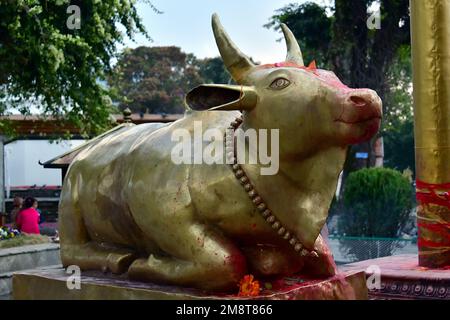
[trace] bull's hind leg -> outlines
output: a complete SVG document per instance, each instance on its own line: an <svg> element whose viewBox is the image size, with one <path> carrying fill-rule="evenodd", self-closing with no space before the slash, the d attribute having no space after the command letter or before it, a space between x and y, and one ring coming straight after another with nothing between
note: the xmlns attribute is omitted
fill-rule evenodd
<svg viewBox="0 0 450 320"><path fill-rule="evenodd" d="M71 265L77 265L83 270L95 270L110 271L114 273L121 273L125 272L136 257L134 253L129 250L110 246L102 245L91 241L83 221L79 206L71 191L74 186L71 183L71 179L67 178L65 182L59 209L59 222L61 250L61 259L64 267Z"/></svg>
<svg viewBox="0 0 450 320"><path fill-rule="evenodd" d="M246 273L246 260L240 250L222 235L217 232L208 229L203 225L186 223L171 229L165 239L160 239L159 244L164 251L170 255L165 257L151 255L146 259L137 259L131 266L129 270L129 276L134 279L201 288L207 290L236 290L238 283Z"/></svg>
<svg viewBox="0 0 450 320"><path fill-rule="evenodd" d="M107 273L109 271L116 274L120 274L126 272L128 268L137 256L128 250L114 247L104 246L94 242L89 242L82 244L61 244L61 257L63 265L66 267L70 265L75 265L79 266L81 270L100 270Z"/></svg>

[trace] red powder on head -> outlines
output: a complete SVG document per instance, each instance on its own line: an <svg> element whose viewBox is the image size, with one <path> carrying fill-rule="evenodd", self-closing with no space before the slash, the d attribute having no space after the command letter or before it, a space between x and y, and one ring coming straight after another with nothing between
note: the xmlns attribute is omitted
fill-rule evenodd
<svg viewBox="0 0 450 320"><path fill-rule="evenodd" d="M320 80L331 86L341 90L352 90L347 86L340 81L332 72L324 70L317 69L316 62L312 61L308 66L301 66L295 63L291 62L282 62L271 64L267 64L259 66L257 68L264 69L288 67L301 69L310 73L315 76Z"/></svg>
<svg viewBox="0 0 450 320"><path fill-rule="evenodd" d="M318 75L318 78L326 83L331 86L345 91L352 90L353 90L341 82L339 78L331 72L323 70L317 70Z"/></svg>
<svg viewBox="0 0 450 320"><path fill-rule="evenodd" d="M291 67L301 69L312 72L317 71L316 62L314 61L310 63L311 64L307 67L298 65L298 64L291 62L280 62L272 64L267 64L259 66L258 67L258 68L265 69L271 68L286 67Z"/></svg>

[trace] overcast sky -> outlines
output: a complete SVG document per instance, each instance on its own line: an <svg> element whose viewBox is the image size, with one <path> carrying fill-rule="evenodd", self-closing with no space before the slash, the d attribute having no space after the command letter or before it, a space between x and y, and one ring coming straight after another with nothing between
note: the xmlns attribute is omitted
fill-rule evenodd
<svg viewBox="0 0 450 320"><path fill-rule="evenodd" d="M164 14L156 14L148 4L142 3L138 5L139 13L148 31L154 42L150 42L141 36L136 37L137 43L127 41L127 46L134 47L141 45L156 46L166 46L173 45L181 47L184 52L193 53L199 58L219 56L219 53L215 43L211 27L211 16L214 12L218 13L225 28L232 38L242 51L256 60L263 63L275 62L284 60L285 54L285 47L284 42L277 42L281 34L263 27L276 10L285 6L290 3L303 3L307 0L294 1L284 0L191 0L187 1L179 0L151 0L154 6ZM320 4L330 2L326 0L313 0ZM310 59L305 56L306 61Z"/></svg>

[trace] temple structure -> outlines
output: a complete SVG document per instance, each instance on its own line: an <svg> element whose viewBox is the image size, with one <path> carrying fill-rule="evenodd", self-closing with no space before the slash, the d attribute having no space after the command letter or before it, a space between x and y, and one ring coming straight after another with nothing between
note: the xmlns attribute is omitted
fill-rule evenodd
<svg viewBox="0 0 450 320"><path fill-rule="evenodd" d="M419 264L424 267L437 268L450 266L450 41L450 1L444 0L434 0L430 1L412 0L411 5L412 48L413 60L416 159L417 193L418 206L417 221L419 232L418 244L419 248Z"/></svg>

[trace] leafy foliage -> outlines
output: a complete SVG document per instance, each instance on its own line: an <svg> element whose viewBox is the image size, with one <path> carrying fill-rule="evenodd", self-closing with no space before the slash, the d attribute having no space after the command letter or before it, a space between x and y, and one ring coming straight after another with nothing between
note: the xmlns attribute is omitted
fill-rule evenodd
<svg viewBox="0 0 450 320"><path fill-rule="evenodd" d="M392 255L393 250L400 245L401 241L395 240L405 228L413 205L413 189L408 179L399 172L391 169L379 168L371 168L357 171L350 174L347 180L342 203L343 210L337 225L338 233L344 236L340 239L341 249L347 255L358 261Z"/></svg>
<svg viewBox="0 0 450 320"><path fill-rule="evenodd" d="M118 99L120 108L124 108L129 107L133 112L168 113L184 113L183 103L185 94L194 87L200 84L203 80L199 73L199 69L197 65L197 61L193 55L182 52L180 48L176 47L148 47L142 46L135 49L127 49L121 55L112 75L109 79L109 85L114 89L116 98Z"/></svg>
<svg viewBox="0 0 450 320"><path fill-rule="evenodd" d="M183 53L179 47L147 47L143 46L135 49L125 49L121 55L108 82L115 94L115 98L121 109L128 107L134 112L145 113L184 113L184 96L189 90L202 83L230 83L230 77L220 57L210 58L199 60L194 55Z"/></svg>
<svg viewBox="0 0 450 320"><path fill-rule="evenodd" d="M265 27L275 27L282 21L287 24L301 44L305 59L316 59L320 68L331 68L349 87L362 88L366 87L376 90L384 102L385 125L389 126L384 132L389 131L388 148L393 151L399 145L395 142L412 137L410 136L399 139L393 137L398 131L389 129L396 127L398 123L395 119L399 113L408 118L401 120L408 122L412 118L410 90L405 90L406 86L410 84L410 73L408 69L406 55L410 47L409 0L357 0L353 1L343 0L333 0L334 6L325 7L314 3L292 4L278 10ZM369 165L373 165L375 160L372 150L373 141L353 147L345 167L347 173L357 166L353 156L357 152L368 152L370 159ZM369 17L368 10L373 4L378 4L380 8L381 29L369 29L366 22ZM391 163L395 160L391 158L388 164L401 168L404 164ZM409 158L409 163L413 163L413 159Z"/></svg>
<svg viewBox="0 0 450 320"><path fill-rule="evenodd" d="M275 15L272 16L269 22L264 26L267 28L273 28L280 31L279 23L285 23L291 29L302 47L302 51L305 59L315 60L322 67L326 66L329 61L329 53L332 36L331 30L333 18L327 16L327 8L310 2L301 5L295 4L290 4L283 8L277 10Z"/></svg>
<svg viewBox="0 0 450 320"><path fill-rule="evenodd" d="M0 115L15 109L24 114L30 113L30 106L35 104L41 113L66 119L81 128L83 132L97 133L109 126L108 117L112 107L108 91L103 84L107 74L111 71L111 59L115 56L117 43L123 43L124 37L122 30L132 39L137 32L148 36L137 12L135 0L118 1L114 0L9 0L0 2ZM67 23L73 13L67 10L69 5L77 5L80 9L80 29L69 28Z"/></svg>
<svg viewBox="0 0 450 320"><path fill-rule="evenodd" d="M213 58L207 58L202 60L198 60L199 70L200 75L203 79L204 83L208 83L225 84L232 82L231 76L225 67L223 61L221 57L215 57Z"/></svg>
<svg viewBox="0 0 450 320"><path fill-rule="evenodd" d="M409 119L399 123L397 127L387 130L384 134L385 158L385 165L388 167L394 168L402 171L409 168L414 175L415 169L415 160L414 127L413 119Z"/></svg>
<svg viewBox="0 0 450 320"><path fill-rule="evenodd" d="M335 0L335 10L333 28L333 36L330 56L335 70L339 76L352 86L357 87L368 87L376 90L383 100L389 87L387 86L386 75L398 53L398 49L404 45L410 45L409 0L357 0L353 1L343 0ZM378 3L380 7L380 29L369 29L367 25L368 10L374 3ZM386 105L385 109L391 107Z"/></svg>
<svg viewBox="0 0 450 320"><path fill-rule="evenodd" d="M338 228L339 233L348 236L377 237L385 237L394 238L398 236L408 219L410 211L413 205L413 190L409 180L399 172L392 169L382 168L371 168L364 169L351 173L347 179L346 186L343 196L344 212L339 219Z"/></svg>
<svg viewBox="0 0 450 320"><path fill-rule="evenodd" d="M414 172L415 168L414 139L414 126L412 96L412 70L410 46L402 46L399 51L389 71L387 80L390 88L385 97L385 103L389 105L395 106L395 108L389 108L385 111L383 123L382 134L384 138L385 154L385 165L402 171L408 168Z"/></svg>

